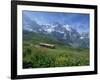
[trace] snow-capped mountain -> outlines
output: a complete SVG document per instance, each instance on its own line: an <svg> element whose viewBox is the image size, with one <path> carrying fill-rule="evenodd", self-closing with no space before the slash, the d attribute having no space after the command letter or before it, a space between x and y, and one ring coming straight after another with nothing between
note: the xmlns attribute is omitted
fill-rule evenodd
<svg viewBox="0 0 100 80"><path fill-rule="evenodd" d="M89 47L89 37L88 33L81 33L83 34L78 33L76 29L72 28L70 25L66 24L63 25L57 22L53 24L47 24L41 25L36 22L37 21L31 20L28 18L26 19L24 19L23 24L23 29L25 30L34 32L44 34L49 35L54 38L60 41L66 43L64 44L68 44L75 47ZM28 19L30 20L27 20Z"/></svg>

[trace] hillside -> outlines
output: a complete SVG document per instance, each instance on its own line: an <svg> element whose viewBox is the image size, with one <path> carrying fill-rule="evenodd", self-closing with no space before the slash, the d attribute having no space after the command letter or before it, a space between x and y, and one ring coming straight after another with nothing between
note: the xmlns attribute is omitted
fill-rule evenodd
<svg viewBox="0 0 100 80"><path fill-rule="evenodd" d="M44 34L45 35L38 33L31 32L25 31L23 31L23 68L38 68L53 67L58 67L73 66L84 66L89 65L89 49L87 48L81 48L73 47L69 45L65 44L62 42L57 40L56 38L52 37L49 36ZM42 47L39 46L39 43L46 43L56 45L54 46L57 48L53 49Z"/></svg>

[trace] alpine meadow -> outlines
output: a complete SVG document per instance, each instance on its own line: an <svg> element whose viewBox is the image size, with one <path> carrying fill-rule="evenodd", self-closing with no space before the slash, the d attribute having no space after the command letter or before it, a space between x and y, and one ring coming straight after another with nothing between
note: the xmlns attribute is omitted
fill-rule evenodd
<svg viewBox="0 0 100 80"><path fill-rule="evenodd" d="M22 58L23 62L23 67L24 69L31 68L40 68L59 67L63 67L80 66L88 66L90 63L89 45L89 31L90 23L89 18L89 14L77 13L52 12L33 11L28 11L24 10L23 9L22 14L23 36L23 54Z"/></svg>

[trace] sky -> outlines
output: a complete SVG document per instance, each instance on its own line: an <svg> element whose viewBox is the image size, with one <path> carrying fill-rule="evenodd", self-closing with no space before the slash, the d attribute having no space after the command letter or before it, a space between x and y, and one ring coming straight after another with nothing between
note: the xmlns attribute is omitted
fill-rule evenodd
<svg viewBox="0 0 100 80"><path fill-rule="evenodd" d="M25 10L22 12L23 16L23 17L28 16L28 18L32 19L30 20L35 20L37 23L41 25L46 24L51 24L51 25L57 22L58 22L63 25L65 24L69 25L74 28L78 30L77 31L81 33L82 32L89 32L90 22L90 18L89 14L83 13L72 13L64 12L66 13L62 12L45 12L41 11L43 12L39 11L27 11Z"/></svg>

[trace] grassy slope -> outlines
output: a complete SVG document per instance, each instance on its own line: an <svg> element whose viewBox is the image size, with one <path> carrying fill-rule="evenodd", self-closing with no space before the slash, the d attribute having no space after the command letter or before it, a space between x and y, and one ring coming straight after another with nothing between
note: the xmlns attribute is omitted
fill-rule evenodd
<svg viewBox="0 0 100 80"><path fill-rule="evenodd" d="M29 33L25 32L24 34L23 41L23 68L33 68L48 67L55 67L70 66L78 66L89 65L89 49L76 48L72 48L71 46L64 45L64 44L56 40L52 39L47 36L39 34L33 33ZM57 47L54 49L52 49L40 47L36 46L40 43L42 42L48 43L53 44Z"/></svg>

